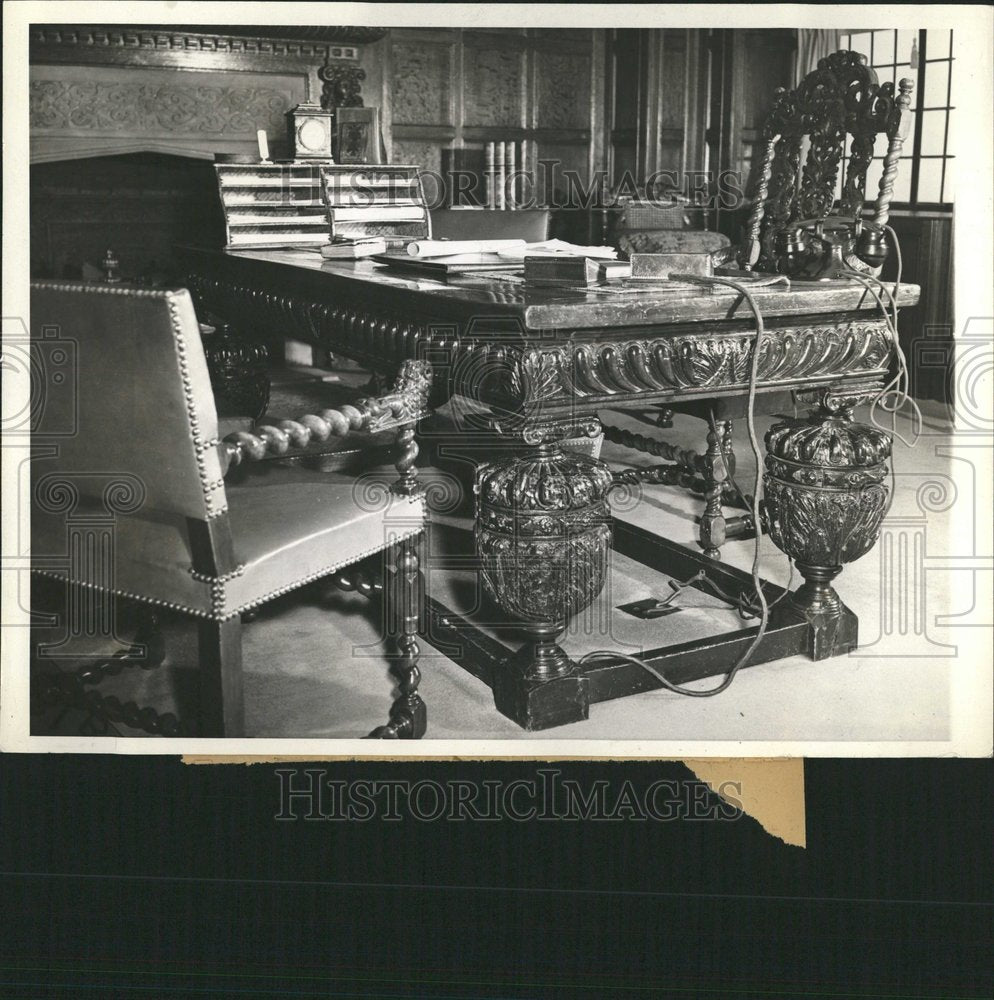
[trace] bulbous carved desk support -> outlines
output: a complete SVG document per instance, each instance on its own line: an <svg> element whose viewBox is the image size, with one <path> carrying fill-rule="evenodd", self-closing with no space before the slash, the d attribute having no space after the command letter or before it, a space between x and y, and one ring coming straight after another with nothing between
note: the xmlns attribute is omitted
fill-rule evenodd
<svg viewBox="0 0 994 1000"><path fill-rule="evenodd" d="M585 609L602 591L608 569L611 532L607 494L612 484L611 472L603 462L562 449L554 435L539 442L531 454L481 466L476 475L477 518L476 541L484 588L504 612L520 623L529 641L506 661L493 680L495 703L500 711L529 729L541 729L587 718L589 709L588 680L557 642L572 616ZM595 420L586 430L595 433L598 428Z"/></svg>
<svg viewBox="0 0 994 1000"><path fill-rule="evenodd" d="M877 428L853 422L852 408L875 397L877 386L862 386L816 392L817 409L806 419L789 419L774 425L766 435L765 501L771 537L775 544L794 560L805 581L791 598L794 608L806 617L811 626L809 655L816 660L843 653L857 646L857 618L842 602L831 583L845 565L865 555L876 542L889 502L887 461L891 453L891 437Z"/></svg>

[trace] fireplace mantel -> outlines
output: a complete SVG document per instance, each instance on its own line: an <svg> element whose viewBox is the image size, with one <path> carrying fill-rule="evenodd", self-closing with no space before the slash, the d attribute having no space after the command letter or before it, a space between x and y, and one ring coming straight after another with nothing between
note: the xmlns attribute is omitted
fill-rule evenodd
<svg viewBox="0 0 994 1000"><path fill-rule="evenodd" d="M362 81L369 75L377 93L380 62L365 51L387 32L378 28L192 28L188 26L80 25L32 25L30 32L30 120L31 162L36 163L137 152L164 153L211 160L215 153L252 153L256 148L256 130L267 129L273 156L287 155L284 113L298 103L327 101L329 82L344 77Z"/></svg>

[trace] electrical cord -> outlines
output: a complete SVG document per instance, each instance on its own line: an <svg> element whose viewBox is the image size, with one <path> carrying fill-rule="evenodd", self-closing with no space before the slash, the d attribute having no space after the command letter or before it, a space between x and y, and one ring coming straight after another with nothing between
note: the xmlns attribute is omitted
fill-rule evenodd
<svg viewBox="0 0 994 1000"><path fill-rule="evenodd" d="M728 689L738 672L750 659L766 632L771 606L767 601L759 575L762 537L759 494L762 481L762 461L755 426L755 402L757 390L759 357L765 328L758 305L745 284L723 276L670 275L672 279L698 284L722 284L737 290L748 304L755 318L756 330L751 363L747 409L747 424L750 442L757 463L751 510L756 529L752 577L759 608L759 627L750 645L717 687L701 691L689 689L673 683L647 661L619 651L595 650L580 657L579 664L609 658L635 664L655 676L665 689L689 697L712 697ZM894 378L882 389L871 405L871 422L881 430L889 430L876 422L876 408L892 414L891 432L905 444L911 446L896 429L896 414L909 401L921 427L922 415L910 392L910 375L906 357L899 340L897 299L903 267L900 243L892 227L885 225L884 230L890 234L897 254L897 273L892 292L874 275L866 275L852 269L846 275L861 282L874 298L887 324L897 354L898 370ZM723 600L729 598L701 571L689 580L674 584L675 591L665 604L677 597L681 590L695 582L707 582ZM750 282L752 288L790 282L784 275ZM789 559L790 575L786 589L777 602L789 593L794 574L793 562ZM888 298L891 308L889 313L874 285ZM745 617L745 609L741 599L738 603L740 616ZM736 482L731 479L736 491L745 499ZM893 394L893 403L887 400Z"/></svg>
<svg viewBox="0 0 994 1000"><path fill-rule="evenodd" d="M765 327L760 308L749 289L783 283L789 286L789 279L781 275L749 282L749 285L724 276L708 276L673 274L670 279L704 285L719 284L731 287L741 295L753 313L756 327L750 369L747 410L747 425L750 444L757 464L751 510L756 528L752 578L759 609L759 624L757 632L750 644L718 686L704 690L694 690L673 683L647 661L619 651L597 650L589 652L579 659L580 665L596 660L614 659L635 664L654 675L665 689L689 697L713 697L728 689L738 672L749 660L761 642L768 626L770 609L759 575L762 534L760 527L760 496L763 462L755 426L755 403L758 385L758 372L761 348L765 332Z"/></svg>
<svg viewBox="0 0 994 1000"><path fill-rule="evenodd" d="M891 226L884 224L883 229L890 235L895 248L897 260L897 271L892 290L875 276L850 269L846 274L864 285L876 302L886 323L895 348L898 369L893 379L884 386L871 405L870 418L875 427L889 432L908 447L913 447L920 436L923 419L920 409L910 393L910 372L906 356L901 345L898 330L898 309L897 300L903 268L903 258L897 234ZM911 406L912 413L917 419L917 431L912 420L912 440L908 441L897 429L896 416L908 402ZM891 414L891 424L889 428L877 422L876 413L878 409ZM890 313L878 293L877 287L889 301Z"/></svg>

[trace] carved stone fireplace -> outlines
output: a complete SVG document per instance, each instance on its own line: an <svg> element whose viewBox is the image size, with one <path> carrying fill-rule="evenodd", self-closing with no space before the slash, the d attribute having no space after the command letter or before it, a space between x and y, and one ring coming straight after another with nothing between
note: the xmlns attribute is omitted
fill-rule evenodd
<svg viewBox="0 0 994 1000"><path fill-rule="evenodd" d="M211 162L201 158L144 152L33 164L30 177L31 277L76 278L98 276L106 250L112 249L120 263L121 278L156 285L174 284L183 280L172 257L176 243L215 245L224 240L217 206L216 183Z"/></svg>

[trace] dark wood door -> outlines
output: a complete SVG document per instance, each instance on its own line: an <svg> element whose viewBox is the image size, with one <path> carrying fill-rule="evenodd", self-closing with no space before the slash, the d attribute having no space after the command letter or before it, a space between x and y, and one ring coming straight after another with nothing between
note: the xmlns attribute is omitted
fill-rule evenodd
<svg viewBox="0 0 994 1000"><path fill-rule="evenodd" d="M711 196L709 228L715 228L737 242L742 221L748 213L744 200L751 187L754 148L767 113L772 105L777 88L793 86L796 39L794 29L713 29L708 32L707 45L711 97L706 138Z"/></svg>

